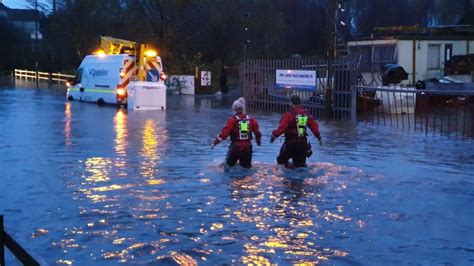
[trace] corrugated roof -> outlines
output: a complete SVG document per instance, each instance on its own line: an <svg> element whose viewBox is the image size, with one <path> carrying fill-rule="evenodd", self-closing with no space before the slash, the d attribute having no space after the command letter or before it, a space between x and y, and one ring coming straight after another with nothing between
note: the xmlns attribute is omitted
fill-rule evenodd
<svg viewBox="0 0 474 266"><path fill-rule="evenodd" d="M446 40L453 39L451 40L466 39L468 35L470 39L474 37L474 25L444 25L432 27L421 27L417 25L412 26L402 26L380 27L374 28L374 34L358 36L353 37L356 40L369 40L374 39L378 40L395 39L411 39L415 38L419 40Z"/></svg>

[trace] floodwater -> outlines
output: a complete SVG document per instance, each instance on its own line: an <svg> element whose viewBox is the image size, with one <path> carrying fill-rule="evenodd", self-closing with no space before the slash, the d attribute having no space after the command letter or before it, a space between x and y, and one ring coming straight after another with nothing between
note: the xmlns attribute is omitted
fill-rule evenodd
<svg viewBox="0 0 474 266"><path fill-rule="evenodd" d="M79 102L65 102L64 89L27 89L0 88L0 211L5 217L5 229L42 263L53 265L114 265L123 264L142 265L289 264L356 265L443 264L474 265L474 141L404 132L389 127L331 122L320 122L324 146L317 147L313 138L314 154L307 169L289 170L276 166L275 161L281 142L269 143L269 135L279 121L279 114L255 114L264 135L262 147L254 146L254 167L250 171L238 167L227 170L222 165L228 142L222 143L211 151L210 144L230 114L231 97L213 97L171 96L168 100L168 110L131 112ZM6 262L14 262L10 254Z"/></svg>

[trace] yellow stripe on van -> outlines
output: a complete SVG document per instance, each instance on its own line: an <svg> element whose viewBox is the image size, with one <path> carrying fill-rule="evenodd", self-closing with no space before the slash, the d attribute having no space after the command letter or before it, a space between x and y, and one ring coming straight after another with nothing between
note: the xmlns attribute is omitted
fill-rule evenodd
<svg viewBox="0 0 474 266"><path fill-rule="evenodd" d="M93 92L110 93L116 93L116 91L114 90L108 90L92 89L85 89L83 90L89 92ZM78 88L69 88L70 91L80 91L80 89Z"/></svg>

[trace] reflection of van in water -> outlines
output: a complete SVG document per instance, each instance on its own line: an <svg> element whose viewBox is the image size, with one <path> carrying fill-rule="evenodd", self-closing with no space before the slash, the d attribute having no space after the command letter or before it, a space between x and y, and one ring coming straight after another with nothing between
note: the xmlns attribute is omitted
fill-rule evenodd
<svg viewBox="0 0 474 266"><path fill-rule="evenodd" d="M115 54L111 55L92 55L86 56L80 65L76 73L75 77L67 91L67 99L91 102L95 102L99 104L114 104L123 105L127 104L127 98L128 94L127 89L128 84L132 81L137 80L138 69L135 65L135 57L127 54ZM144 65L144 69L147 73L148 80L162 83L165 87L163 80L159 78L163 72L161 58L158 56L154 57L146 57Z"/></svg>

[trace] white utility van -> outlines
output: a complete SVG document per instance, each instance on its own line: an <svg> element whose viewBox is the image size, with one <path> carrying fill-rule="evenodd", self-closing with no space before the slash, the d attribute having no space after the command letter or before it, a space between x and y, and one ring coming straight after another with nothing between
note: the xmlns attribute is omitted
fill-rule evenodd
<svg viewBox="0 0 474 266"><path fill-rule="evenodd" d="M105 104L127 105L128 86L131 81L137 80L138 68L135 64L135 56L126 54L103 54L101 55L89 55L84 58L77 71L74 80L68 84L67 97L68 100L76 100L81 101L94 102L100 105ZM143 68L147 75L147 80L153 82L157 82L165 88L164 77L165 79L160 56L146 58Z"/></svg>

